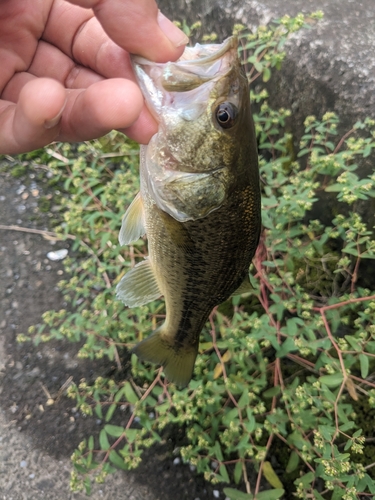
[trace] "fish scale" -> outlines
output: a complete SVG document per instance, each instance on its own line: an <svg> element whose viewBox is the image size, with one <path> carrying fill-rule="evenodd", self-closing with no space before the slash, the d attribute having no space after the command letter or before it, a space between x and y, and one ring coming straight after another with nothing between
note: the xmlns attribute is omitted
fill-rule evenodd
<svg viewBox="0 0 375 500"><path fill-rule="evenodd" d="M180 386L186 386L191 378L199 345L199 337L212 309L236 292L249 286L249 267L258 243L261 224L260 217L260 192L256 140L250 109L248 83L238 60L236 39L232 37L219 45L199 46L190 50L186 60L167 65L174 82L172 98L169 83L167 89L163 87L165 66L135 57L133 61L147 105L159 122L159 131L141 153L141 186L140 195L125 214L120 234L121 244L130 243L135 236L147 235L149 256L123 277L117 288L118 297L127 305L141 305L163 294L166 306L166 318L164 323L148 337L134 347L134 351L141 359L163 365L166 378ZM199 107L200 115L192 119L185 109L191 109L197 99L206 105ZM147 87L141 83L147 76ZM215 65L215 54L220 63ZM217 114L222 104L224 111Z"/></svg>

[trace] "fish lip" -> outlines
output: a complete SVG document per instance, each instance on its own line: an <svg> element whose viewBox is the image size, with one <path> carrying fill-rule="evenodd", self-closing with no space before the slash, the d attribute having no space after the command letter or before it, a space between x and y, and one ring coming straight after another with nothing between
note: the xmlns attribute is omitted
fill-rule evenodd
<svg viewBox="0 0 375 500"><path fill-rule="evenodd" d="M133 68L136 64L142 65L165 66L171 64L178 63L179 66L187 66L199 64L203 65L214 61L221 58L225 53L232 49L238 49L238 37L235 35L233 35L224 40L221 44L211 44L217 46L217 50L211 54L201 57L190 59L185 59L183 54L177 61L172 61L164 63L159 63L153 62L141 56L131 54L130 57ZM187 53L191 52L196 47L186 47L184 53L187 51Z"/></svg>

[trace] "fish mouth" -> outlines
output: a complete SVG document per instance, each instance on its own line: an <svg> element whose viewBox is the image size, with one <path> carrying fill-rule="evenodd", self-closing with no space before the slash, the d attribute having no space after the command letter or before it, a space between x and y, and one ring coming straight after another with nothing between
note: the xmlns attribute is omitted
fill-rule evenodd
<svg viewBox="0 0 375 500"><path fill-rule="evenodd" d="M177 94L188 92L197 93L202 92L198 101L203 104L194 112L194 118L199 114L199 109L204 110L203 102L206 102L212 89L217 81L229 73L238 59L237 53L238 41L237 36L231 36L221 44L215 44L203 45L197 44L193 47L186 47L184 53L177 62L155 63L139 56L131 56L132 65L146 102L147 107L158 122L163 106L168 106Z"/></svg>
<svg viewBox="0 0 375 500"><path fill-rule="evenodd" d="M177 62L181 64L189 65L190 63L203 65L215 60L219 59L227 52L232 49L237 50L238 46L238 36L231 36L225 40L220 44L213 44L203 45L197 44L193 47L186 47L184 52Z"/></svg>

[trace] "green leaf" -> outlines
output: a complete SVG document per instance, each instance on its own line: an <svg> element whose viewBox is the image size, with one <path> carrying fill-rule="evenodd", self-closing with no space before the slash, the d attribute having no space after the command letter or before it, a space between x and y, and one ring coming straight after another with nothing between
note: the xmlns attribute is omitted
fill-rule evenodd
<svg viewBox="0 0 375 500"><path fill-rule="evenodd" d="M321 494L316 490L314 488L313 493L314 491L314 496L315 500L325 500Z"/></svg>
<svg viewBox="0 0 375 500"><path fill-rule="evenodd" d="M366 484L370 492L373 494L375 493L375 481L367 474L365 474L365 478Z"/></svg>
<svg viewBox="0 0 375 500"><path fill-rule="evenodd" d="M362 351L362 347L359 340L352 336L346 335L345 338L352 348L357 351L360 352Z"/></svg>
<svg viewBox="0 0 375 500"><path fill-rule="evenodd" d="M250 402L249 393L247 388L246 387L238 401L238 407L241 409L245 408L249 403Z"/></svg>
<svg viewBox="0 0 375 500"><path fill-rule="evenodd" d="M124 385L124 390L125 396L127 401L132 404L136 404L139 400L138 396L137 396L132 387L130 383L131 382L126 381Z"/></svg>
<svg viewBox="0 0 375 500"><path fill-rule="evenodd" d="M289 473L293 472L298 467L299 461L299 455L294 451L292 451L289 458L288 463L286 467L286 472Z"/></svg>
<svg viewBox="0 0 375 500"><path fill-rule="evenodd" d="M325 440L330 441L331 441L332 437L336 430L333 426L325 425L321 425L323 426L319 426L319 431L322 435Z"/></svg>
<svg viewBox="0 0 375 500"><path fill-rule="evenodd" d="M124 470L127 470L128 468L125 463L123 459L115 450L111 450L109 457L110 460L115 466Z"/></svg>
<svg viewBox="0 0 375 500"><path fill-rule="evenodd" d="M123 396L124 394L125 396L125 388L124 386L120 388L117 392L114 398L115 403L116 402L119 402Z"/></svg>
<svg viewBox="0 0 375 500"><path fill-rule="evenodd" d="M345 490L336 486L335 485L335 489L333 491L332 495L331 500L342 500L343 496L344 494L345 496Z"/></svg>
<svg viewBox="0 0 375 500"><path fill-rule="evenodd" d="M232 488L224 488L223 490L225 495L232 500L255 500L253 495L251 494L244 493L238 490L236 490Z"/></svg>
<svg viewBox="0 0 375 500"><path fill-rule="evenodd" d="M90 477L86 477L83 482L85 490L86 495L90 496L91 492L91 479Z"/></svg>
<svg viewBox="0 0 375 500"><path fill-rule="evenodd" d="M249 432L250 433L254 431L256 425L256 421L254 416L252 413L251 409L248 407L247 409L246 407L247 419L249 420L245 421L247 420L244 421L244 425L248 433Z"/></svg>
<svg viewBox="0 0 375 500"><path fill-rule="evenodd" d="M255 500L277 500L281 498L284 494L285 490L280 488L276 488L278 489L269 490L258 493L257 494L254 499Z"/></svg>
<svg viewBox="0 0 375 500"><path fill-rule="evenodd" d="M280 386L275 386L263 392L263 397L266 398L271 398L280 394L281 390Z"/></svg>
<svg viewBox="0 0 375 500"><path fill-rule="evenodd" d="M139 431L138 429L126 429L125 432L126 437L129 443L133 443L135 440Z"/></svg>
<svg viewBox="0 0 375 500"><path fill-rule="evenodd" d="M354 421L349 421L339 426L340 431L345 432L346 432L351 429L356 425Z"/></svg>
<svg viewBox="0 0 375 500"><path fill-rule="evenodd" d="M100 432L99 436L99 440L100 448L105 451L106 451L110 448L110 444L108 440L107 434L104 428Z"/></svg>
<svg viewBox="0 0 375 500"><path fill-rule="evenodd" d="M214 447L215 458L219 461L223 461L223 457L220 445L218 441L216 441Z"/></svg>
<svg viewBox="0 0 375 500"><path fill-rule="evenodd" d="M263 71L263 64L259 61L254 61L254 66L256 70L260 73Z"/></svg>
<svg viewBox="0 0 375 500"><path fill-rule="evenodd" d="M89 450L93 450L94 448L94 437L92 436L90 436L88 442L88 448Z"/></svg>
<svg viewBox="0 0 375 500"><path fill-rule="evenodd" d="M234 473L234 480L236 484L239 484L242 477L243 471L242 462L240 461L238 461L235 466Z"/></svg>
<svg viewBox="0 0 375 500"><path fill-rule="evenodd" d="M95 412L99 419L103 419L102 406L99 402L98 404L96 404L95 408Z"/></svg>
<svg viewBox="0 0 375 500"><path fill-rule="evenodd" d="M286 339L281 346L281 348L277 351L276 356L279 358L284 356L290 352L297 350L297 348L296 346L293 338L290 337Z"/></svg>
<svg viewBox="0 0 375 500"><path fill-rule="evenodd" d="M301 449L306 445L306 441L302 434L297 430L295 430L289 434L288 439L287 438L288 442L289 443L293 445L299 449Z"/></svg>
<svg viewBox="0 0 375 500"><path fill-rule="evenodd" d="M262 78L264 83L268 82L271 76L271 72L269 68L268 67L264 67L263 72L263 74Z"/></svg>
<svg viewBox="0 0 375 500"><path fill-rule="evenodd" d="M368 376L369 370L369 360L367 355L365 354L360 354L359 357L361 373L362 378L364 379Z"/></svg>
<svg viewBox="0 0 375 500"><path fill-rule="evenodd" d="M108 424L104 426L104 430L105 430L107 434L113 437L119 437L124 433L124 429L122 426L118 426Z"/></svg>
<svg viewBox="0 0 375 500"><path fill-rule="evenodd" d="M313 482L315 478L315 474L312 472L308 472L308 473L299 478L297 478L294 482L294 483L297 487L299 483L302 483L303 487L307 487Z"/></svg>
<svg viewBox="0 0 375 500"><path fill-rule="evenodd" d="M117 407L117 405L116 403L112 403L109 407L106 414L105 419L106 422L110 421Z"/></svg>
<svg viewBox="0 0 375 500"><path fill-rule="evenodd" d="M281 482L278 476L274 470L270 462L266 460L263 464L263 470L262 468L263 475L271 486L276 489L282 489L283 484Z"/></svg>
<svg viewBox="0 0 375 500"><path fill-rule="evenodd" d="M342 383L343 379L343 374L340 372L339 372L329 375L325 375L320 377L319 380L322 384L324 384L328 387L333 388L337 387Z"/></svg>
<svg viewBox="0 0 375 500"><path fill-rule="evenodd" d="M221 464L219 470L219 472L221 476L223 481L229 483L230 481L228 473L226 468L224 464Z"/></svg>

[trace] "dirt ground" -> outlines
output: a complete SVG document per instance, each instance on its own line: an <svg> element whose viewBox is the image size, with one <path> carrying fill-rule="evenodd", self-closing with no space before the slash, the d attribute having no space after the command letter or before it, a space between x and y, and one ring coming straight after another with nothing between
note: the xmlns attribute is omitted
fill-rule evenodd
<svg viewBox="0 0 375 500"><path fill-rule="evenodd" d="M99 432L101 423L97 418L83 417L74 407L74 401L66 398L63 393L64 384L72 377L75 383L84 377L89 380L95 376L107 374L112 368L107 361L93 362L76 358L77 345L64 342L52 342L36 346L30 343L16 343L16 334L27 333L28 327L41 322L41 314L50 309L60 309L64 307L63 299L56 286L63 275L63 263L50 261L46 256L49 251L70 247L65 243L48 241L39 234L27 230L49 230L59 208L52 197L47 212L40 212L40 199L47 200L53 193L43 180L38 179L38 171L29 170L18 178L10 174L16 172L10 160L0 160L0 413L0 500L62 500L88 498L82 494L72 494L69 489L70 455L83 438ZM119 472L108 478L104 485L95 485L92 499L146 500L169 499L203 500L210 498L225 498L221 488L214 489L173 456L174 439L169 439L162 447L150 450L139 468L131 473ZM23 230L17 231L8 226L16 226ZM50 399L54 400L54 404L48 404Z"/></svg>

